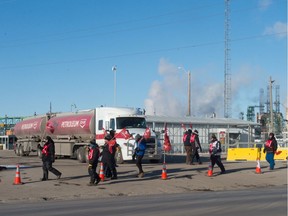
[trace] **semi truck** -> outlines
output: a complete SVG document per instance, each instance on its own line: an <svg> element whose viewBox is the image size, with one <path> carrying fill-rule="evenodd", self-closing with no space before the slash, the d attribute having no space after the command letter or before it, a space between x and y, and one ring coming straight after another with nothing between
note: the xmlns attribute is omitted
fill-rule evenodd
<svg viewBox="0 0 288 216"><path fill-rule="evenodd" d="M38 156L42 156L38 145L43 145L46 136L50 136L55 141L55 157L68 157L77 159L81 162L87 162L87 148L91 139L95 139L99 146L104 145L104 136L112 130L115 132L116 140L120 147L116 154L117 163L121 163L125 161L132 160L135 140L134 138L136 134L144 135L147 128L145 114L138 108L122 107L95 107L97 108L86 110L80 110L76 112L50 113L43 115L35 116L26 118L22 121L16 124L13 130L14 135L18 138L14 146L15 153L19 156L27 156L32 152L37 152ZM161 160L162 155L161 144L157 135L151 130L151 135L147 142L147 147L144 159L156 162ZM130 134L129 138L123 134L124 130Z"/></svg>

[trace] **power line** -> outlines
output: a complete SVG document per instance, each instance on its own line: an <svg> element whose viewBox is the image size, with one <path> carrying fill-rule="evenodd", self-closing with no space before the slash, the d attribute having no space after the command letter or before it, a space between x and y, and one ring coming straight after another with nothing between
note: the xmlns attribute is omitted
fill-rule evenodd
<svg viewBox="0 0 288 216"><path fill-rule="evenodd" d="M91 31L100 30L104 28L118 26L125 24L135 23L144 21L149 20L158 19L161 17L165 17L173 15L183 14L183 13L187 12L191 13L191 10L197 10L197 11L202 8L207 8L215 6L217 6L220 4L214 4L205 5L195 8L190 8L188 9L165 13L158 15L154 15L141 18L137 19L131 20L122 21L109 24L101 25L98 26L93 28L80 29L76 30L53 34L45 34L44 36L35 38L24 39L24 41L31 40L38 40L40 39L64 35L74 33L84 32ZM119 33L120 32L135 30L135 28L128 28L128 29L113 31L101 33L100 35ZM68 38L69 39L75 39L87 37L91 37L97 35L99 35L99 34L100 33L96 34L72 37ZM7 41L4 43L9 43L14 42L23 41L23 39L19 39L17 40L13 40ZM156 25L151 25L152 28L156 26L161 26L169 24L173 22L166 23L168 22L165 23ZM10 46L0 46L0 48L13 47L18 46L20 45L14 45ZM67 38L63 38L65 39L61 39L51 40L52 42L55 41L67 40ZM37 43L25 43L24 45L39 44ZM141 30L141 26L136 29ZM148 28L149 26L144 27L144 29ZM48 41L44 41L40 43L43 43ZM184 22L182 21L184 20L180 21L178 22ZM214 16L216 15L211 15Z"/></svg>
<svg viewBox="0 0 288 216"><path fill-rule="evenodd" d="M66 36L67 34L91 31L100 30L104 28L139 22L148 20L153 19L157 19L161 17L165 17L168 16L181 14L187 12L191 12L191 10L198 10L202 8L209 8L220 5L218 4L213 4L205 5L195 8L191 8L184 10L180 10L173 12L166 13L158 15L155 15L137 19L119 22L103 25L93 28L82 29L53 34L46 34L45 36L41 37L26 39L21 39L15 40L5 41L5 45L0 46L0 48L6 48L26 46L54 42L71 40L80 39L98 36L102 36L119 33L126 32L142 30L164 26L180 23L189 22L197 20L202 20L206 18L211 18L217 16L223 16L223 13L221 12L204 16L193 17L193 19L184 19L176 21L168 21L163 23L150 25L127 28L119 30L114 30L103 32L84 35L76 36L68 36L63 38L57 39L50 39L44 40L42 39L60 36ZM249 7L233 10L233 13L241 13L248 10L261 8L259 7L253 8ZM8 43L12 43L24 41L30 41L33 40L41 40L43 41L36 42L30 42L17 44L7 45Z"/></svg>
<svg viewBox="0 0 288 216"><path fill-rule="evenodd" d="M34 64L21 65L17 66L12 66L0 67L1 70L7 69L24 68L31 67L35 67L51 65L65 64L70 63L74 63L92 61L96 61L106 59L110 59L123 57L139 55L153 54L154 53L165 52L178 51L182 49L189 49L199 47L210 46L222 44L225 42L223 41L215 41L213 42L208 42L199 44L195 44L183 46L174 47L162 49L158 49L146 51L139 51L128 53L124 53L115 55L99 56L101 57L91 58L87 58L70 60L62 61L51 62ZM231 42L235 42L254 39L264 38L270 36L280 35L285 34L287 35L287 32L278 32L280 33L268 34L267 35L249 36L232 40L231 41Z"/></svg>

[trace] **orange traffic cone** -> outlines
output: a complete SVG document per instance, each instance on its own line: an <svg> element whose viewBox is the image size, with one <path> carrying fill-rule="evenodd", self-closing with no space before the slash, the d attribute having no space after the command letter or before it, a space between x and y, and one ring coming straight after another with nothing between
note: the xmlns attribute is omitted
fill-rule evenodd
<svg viewBox="0 0 288 216"><path fill-rule="evenodd" d="M261 170L260 161L258 158L257 160L256 173L259 174L261 174Z"/></svg>
<svg viewBox="0 0 288 216"><path fill-rule="evenodd" d="M161 178L163 179L161 180L166 180L167 178L167 172L166 167L166 163L163 163L162 174Z"/></svg>
<svg viewBox="0 0 288 216"><path fill-rule="evenodd" d="M19 165L17 165L16 174L14 179L14 183L12 184L17 185L21 184L20 185L22 184L21 180L20 173Z"/></svg>
<svg viewBox="0 0 288 216"><path fill-rule="evenodd" d="M208 174L207 172L208 177L214 176L213 175L212 163L210 162L208 169Z"/></svg>
<svg viewBox="0 0 288 216"><path fill-rule="evenodd" d="M101 164L100 167L100 171L99 176L102 182L103 180L104 182L105 177L104 173L103 162L99 163Z"/></svg>

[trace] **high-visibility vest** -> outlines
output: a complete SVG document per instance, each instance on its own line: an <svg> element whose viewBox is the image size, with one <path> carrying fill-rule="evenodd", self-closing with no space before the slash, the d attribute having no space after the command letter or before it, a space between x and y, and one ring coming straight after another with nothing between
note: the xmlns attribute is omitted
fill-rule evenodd
<svg viewBox="0 0 288 216"><path fill-rule="evenodd" d="M209 152L212 153L213 149L213 145L214 147L213 143L214 145L213 141L211 144L210 142L209 148Z"/></svg>
<svg viewBox="0 0 288 216"><path fill-rule="evenodd" d="M271 148L272 146L272 140L267 140L265 144L266 147Z"/></svg>
<svg viewBox="0 0 288 216"><path fill-rule="evenodd" d="M88 158L90 161L93 157L94 149L90 148L89 147Z"/></svg>
<svg viewBox="0 0 288 216"><path fill-rule="evenodd" d="M113 153L113 148L116 144L116 140L115 139L111 139L113 140L108 141L108 149L111 154Z"/></svg>
<svg viewBox="0 0 288 216"><path fill-rule="evenodd" d="M195 140L196 135L194 134L192 134L190 138L190 143L193 143Z"/></svg>
<svg viewBox="0 0 288 216"><path fill-rule="evenodd" d="M43 149L42 150L42 154L46 156L50 155L49 154L48 147L49 149L50 144L48 145L44 145Z"/></svg>
<svg viewBox="0 0 288 216"><path fill-rule="evenodd" d="M217 139L216 141L212 141L209 146L209 153L213 154L211 153L213 153L213 149L216 149L217 150L216 155L220 155L222 150L221 149L221 144Z"/></svg>

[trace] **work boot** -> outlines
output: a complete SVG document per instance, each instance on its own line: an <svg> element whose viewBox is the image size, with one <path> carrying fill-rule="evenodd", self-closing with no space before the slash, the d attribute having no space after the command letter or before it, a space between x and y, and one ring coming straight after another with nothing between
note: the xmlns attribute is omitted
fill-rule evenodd
<svg viewBox="0 0 288 216"><path fill-rule="evenodd" d="M96 185L102 180L100 179L102 178L98 177L95 182L94 184Z"/></svg>

